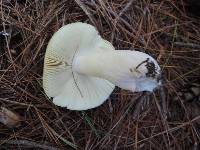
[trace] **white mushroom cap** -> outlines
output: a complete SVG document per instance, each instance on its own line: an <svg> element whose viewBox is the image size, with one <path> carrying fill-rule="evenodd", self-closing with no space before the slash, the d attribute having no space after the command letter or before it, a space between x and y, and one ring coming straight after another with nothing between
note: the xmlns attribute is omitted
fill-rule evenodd
<svg viewBox="0 0 200 150"><path fill-rule="evenodd" d="M101 38L98 33L94 27L88 24L77 22L79 23L74 23L64 26L55 33L48 44L45 57L43 76L43 87L48 97L53 97L53 103L59 106L66 107L72 110L84 110L96 107L102 104L109 96L114 89L115 85L105 79L97 78L99 77L88 76L83 74L79 74L73 71L73 60L79 55L101 50L104 51L113 51L114 47L107 41Z"/></svg>

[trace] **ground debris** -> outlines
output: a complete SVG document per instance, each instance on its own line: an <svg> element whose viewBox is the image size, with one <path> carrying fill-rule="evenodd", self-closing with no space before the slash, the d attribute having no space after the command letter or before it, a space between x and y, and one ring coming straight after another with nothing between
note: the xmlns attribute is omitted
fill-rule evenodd
<svg viewBox="0 0 200 150"><path fill-rule="evenodd" d="M8 108L2 107L0 109L0 122L10 128L18 127L21 123L20 124L21 118L21 116L20 116L16 113L12 111L7 109Z"/></svg>
<svg viewBox="0 0 200 150"><path fill-rule="evenodd" d="M191 15L187 9L189 5L193 0L181 0L177 1L173 0L168 1L144 0L139 1L133 0L94 0L90 1L84 0L58 0L54 1L40 0L28 0L24 1L20 0L1 0L0 5L0 104L0 149L33 149L45 149L45 146L63 149L73 149L70 145L69 141L79 149L126 149L161 150L175 149L179 150L186 149L199 149L200 133L200 111L199 86L195 83L199 84L200 66L199 67L200 55L200 22L197 15ZM116 88L113 92L108 101L107 101L99 107L86 111L87 117L83 116L81 112L71 111L60 107L54 106L44 93L41 80L43 73L43 64L45 51L48 43L53 34L62 26L74 22L84 22L95 26L101 36L112 43L116 49L131 50L136 50L144 52L150 55L158 61L162 71L162 80L164 80L161 88L149 94L134 93ZM19 115L14 112L14 110L23 115L23 123ZM154 69L152 64L148 67Z"/></svg>

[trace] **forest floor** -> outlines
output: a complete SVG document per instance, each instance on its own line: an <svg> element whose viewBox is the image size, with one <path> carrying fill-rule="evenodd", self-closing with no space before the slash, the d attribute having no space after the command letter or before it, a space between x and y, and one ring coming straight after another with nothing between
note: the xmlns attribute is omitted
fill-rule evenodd
<svg viewBox="0 0 200 150"><path fill-rule="evenodd" d="M144 0L59 0L50 1L44 0L0 0L0 103L1 107L0 114L0 149L46 149L50 150L69 149L89 149L93 150L102 149L108 150L115 149L167 150L172 149L177 150L190 149L195 150L200 149L200 100L198 95L200 74L200 22L198 17L189 13L186 5L183 1L167 0L156 1ZM153 93L149 94L143 93L134 93L116 88L108 100L102 106L86 111L72 111L56 106L46 98L42 86L42 77L44 57L47 44L54 32L64 25L78 21L85 22L94 25L100 33L101 36L112 43L116 49L134 49L145 52L154 57L159 63L162 69L163 85Z"/></svg>

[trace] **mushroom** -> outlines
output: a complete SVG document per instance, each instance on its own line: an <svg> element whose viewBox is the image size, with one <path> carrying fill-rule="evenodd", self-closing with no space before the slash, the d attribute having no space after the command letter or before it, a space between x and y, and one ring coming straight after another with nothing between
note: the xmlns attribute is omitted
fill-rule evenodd
<svg viewBox="0 0 200 150"><path fill-rule="evenodd" d="M66 25L59 29L53 36L48 44L45 56L43 76L43 87L48 97L53 98L53 104L73 110L85 110L97 107L103 103L109 96L112 92L115 86L134 92L147 91L153 91L160 83L159 79L160 77L160 68L157 62L150 56L144 53L138 51L122 50L115 50L111 43L103 39L95 28L91 25L84 23L79 22Z"/></svg>

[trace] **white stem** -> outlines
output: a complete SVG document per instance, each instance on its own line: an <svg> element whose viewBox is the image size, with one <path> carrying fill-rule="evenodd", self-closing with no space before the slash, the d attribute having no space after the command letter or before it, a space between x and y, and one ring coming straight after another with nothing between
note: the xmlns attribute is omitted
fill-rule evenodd
<svg viewBox="0 0 200 150"><path fill-rule="evenodd" d="M134 91L136 87L135 88L136 81L142 81L144 78L145 80L149 77L146 76L149 71L146 66L146 65L145 61L149 60L155 64L155 66L158 66L156 61L153 58L146 54L141 52L135 51L114 50L112 51L95 51L95 52L83 55L79 55L75 57L73 64L73 71L77 72L77 73L101 78L106 79L116 85L122 88Z"/></svg>

